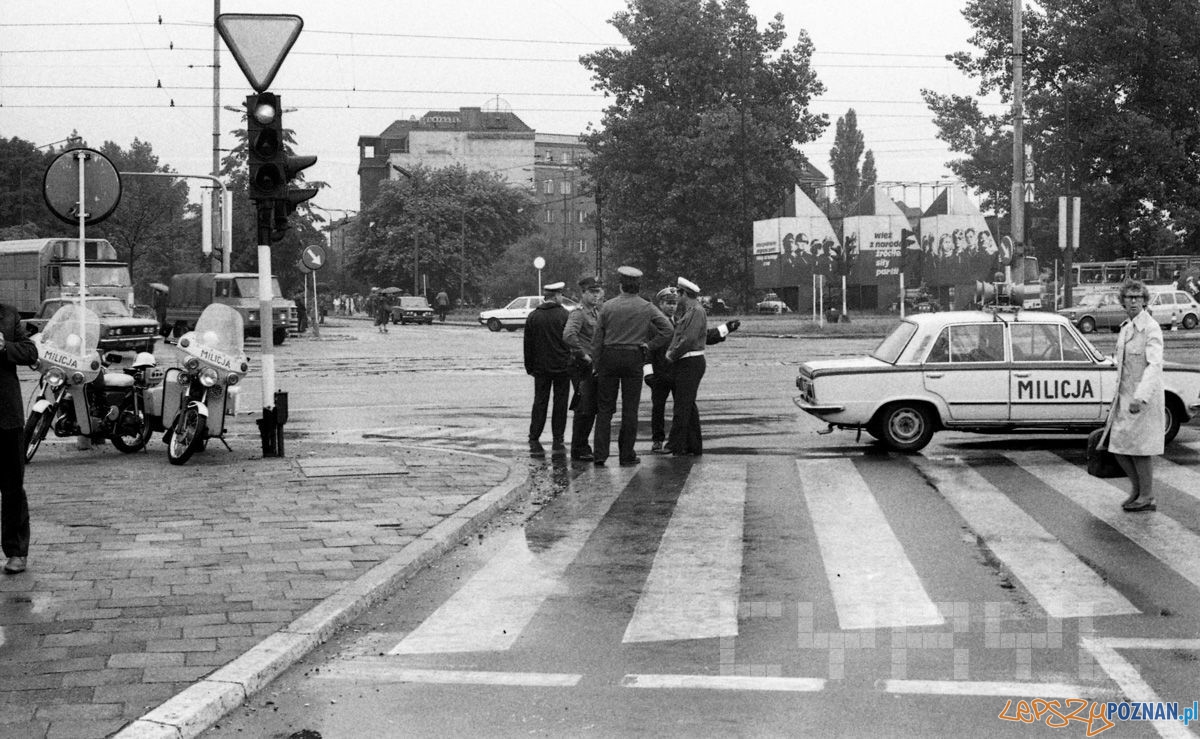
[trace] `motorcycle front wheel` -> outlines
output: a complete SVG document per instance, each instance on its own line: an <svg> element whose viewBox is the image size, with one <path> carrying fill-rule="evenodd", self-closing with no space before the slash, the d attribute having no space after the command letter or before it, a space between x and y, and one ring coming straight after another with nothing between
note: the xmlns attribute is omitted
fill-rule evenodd
<svg viewBox="0 0 1200 739"><path fill-rule="evenodd" d="M143 413L137 411L132 398L128 398L120 407L120 414L116 422L116 427L111 438L114 447L124 453L133 453L141 450L145 447L152 435L152 431L149 421Z"/></svg>
<svg viewBox="0 0 1200 739"><path fill-rule="evenodd" d="M24 452L26 464L31 461L50 428L54 417L54 408L52 407L46 411L31 411L25 423L24 430L25 447Z"/></svg>
<svg viewBox="0 0 1200 739"><path fill-rule="evenodd" d="M206 420L196 408L189 406L181 410L170 430L170 438L167 449L169 463L176 465L184 465L203 443L206 431Z"/></svg>

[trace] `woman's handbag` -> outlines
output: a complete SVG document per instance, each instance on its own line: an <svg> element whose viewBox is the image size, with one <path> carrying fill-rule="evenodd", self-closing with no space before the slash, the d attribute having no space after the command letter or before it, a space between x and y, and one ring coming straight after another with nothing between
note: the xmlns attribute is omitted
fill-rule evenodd
<svg viewBox="0 0 1200 739"><path fill-rule="evenodd" d="M1089 475L1099 478L1111 478L1126 477L1125 473L1112 453L1108 452L1108 435L1109 429L1107 425L1104 427L1093 431L1088 435L1087 456L1087 471Z"/></svg>

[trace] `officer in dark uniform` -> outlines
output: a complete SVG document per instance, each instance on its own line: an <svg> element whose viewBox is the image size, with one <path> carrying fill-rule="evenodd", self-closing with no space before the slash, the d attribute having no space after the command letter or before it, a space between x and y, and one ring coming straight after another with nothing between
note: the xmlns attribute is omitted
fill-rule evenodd
<svg viewBox="0 0 1200 739"><path fill-rule="evenodd" d="M671 324L656 307L639 295L642 272L634 267L623 266L618 269L621 293L604 303L599 312L590 355L596 359L598 407L594 437L594 465L603 465L609 455L612 417L615 413L618 390L621 396L621 424L618 439L619 460L622 466L636 465L640 460L635 452L638 408L640 400L643 362L647 361L649 352L670 341Z"/></svg>
<svg viewBox="0 0 1200 739"><path fill-rule="evenodd" d="M557 456L566 453L564 440L571 383L571 354L563 336L569 314L561 304L561 292L566 285L562 282L546 284L543 289L543 302L527 316L524 334L524 362L527 373L534 377L535 387L529 435L530 456L543 458L546 452L539 440L545 424L548 404L553 390L553 408L551 413L552 451Z"/></svg>
<svg viewBox="0 0 1200 739"><path fill-rule="evenodd" d="M0 304L0 541L6 560L3 570L7 574L17 574L25 571L31 534L29 512L24 483L25 445L23 432L25 421L20 383L16 367L33 365L38 355L36 346L26 333L17 309L10 305Z"/></svg>
<svg viewBox="0 0 1200 739"><path fill-rule="evenodd" d="M604 297L604 288L594 276L586 276L578 282L582 295L582 302L578 309L570 312L564 332L564 338L572 353L572 379L575 389L575 397L571 404L574 415L572 427L571 460L590 461L594 458L589 442L597 412L595 365L590 353L600 306Z"/></svg>

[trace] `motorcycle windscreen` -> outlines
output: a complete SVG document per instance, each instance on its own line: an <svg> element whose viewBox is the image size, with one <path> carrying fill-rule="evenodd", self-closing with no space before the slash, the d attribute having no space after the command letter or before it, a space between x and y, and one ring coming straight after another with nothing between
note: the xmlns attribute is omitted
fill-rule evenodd
<svg viewBox="0 0 1200 739"><path fill-rule="evenodd" d="M232 307L219 303L212 303L205 308L197 321L194 332L198 343L202 346L211 348L231 356L240 357L243 353L244 340L243 321L241 315Z"/></svg>
<svg viewBox="0 0 1200 739"><path fill-rule="evenodd" d="M65 303L58 309L35 339L39 349L39 358L58 365L65 369L82 373L86 381L94 379L100 369L97 353L100 331L99 319L94 312L77 303Z"/></svg>

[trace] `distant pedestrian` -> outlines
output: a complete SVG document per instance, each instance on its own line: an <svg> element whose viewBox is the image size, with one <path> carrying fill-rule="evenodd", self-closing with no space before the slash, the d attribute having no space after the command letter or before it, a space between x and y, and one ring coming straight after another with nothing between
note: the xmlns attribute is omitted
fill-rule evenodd
<svg viewBox="0 0 1200 739"><path fill-rule="evenodd" d="M604 465L610 452L612 418L616 410L618 391L621 398L621 420L618 441L619 460L621 465L630 466L641 462L635 451L642 378L642 366L652 351L669 342L671 334L671 324L656 307L639 295L642 271L629 266L623 266L618 269L621 293L604 303L599 312L591 352L597 364L597 389L598 405L593 444L594 465Z"/></svg>
<svg viewBox="0 0 1200 739"><path fill-rule="evenodd" d="M0 303L0 542L7 560L3 571L8 574L18 574L26 570L30 535L30 523L27 499L23 483L25 459L24 425L25 421L20 383L16 370L18 366L30 366L37 360L37 348L27 335L16 307Z"/></svg>
<svg viewBox="0 0 1200 739"><path fill-rule="evenodd" d="M302 333L306 332L308 325L308 317L305 299L305 293L302 291L297 291L293 296L293 300L296 306L298 320L297 329L297 333Z"/></svg>
<svg viewBox="0 0 1200 739"><path fill-rule="evenodd" d="M591 355L591 343L594 335L599 309L604 297L604 288L594 276L588 276L577 282L582 292L582 305L577 309L570 312L563 335L572 355L572 381L575 392L571 405L574 412L572 427L571 459L579 461L590 461L595 459L589 442L597 413L597 386L595 374L595 364Z"/></svg>
<svg viewBox="0 0 1200 739"><path fill-rule="evenodd" d="M701 421L696 399L701 381L706 371L705 348L708 329L706 313L699 303L699 286L681 276L678 280L678 308L671 342L666 352L666 360L672 364L674 384L674 400L672 425L667 445L674 456L700 456L703 452Z"/></svg>
<svg viewBox="0 0 1200 739"><path fill-rule="evenodd" d="M446 317L450 307L450 299L445 289L443 289L436 295L435 302L435 306L441 323L445 323Z"/></svg>
<svg viewBox="0 0 1200 739"><path fill-rule="evenodd" d="M1115 353L1118 377L1117 394L1110 408L1108 448L1131 481L1131 493L1122 506L1126 512L1148 512L1157 510L1153 489L1152 458L1164 453L1165 402L1162 370L1164 346L1161 327L1146 309L1150 292L1140 280L1125 279L1119 295L1128 318L1121 326Z"/></svg>
<svg viewBox="0 0 1200 739"><path fill-rule="evenodd" d="M526 372L534 378L534 395L528 441L531 457L543 457L545 452L540 440L545 424L548 404L553 393L553 407L551 413L552 449L555 455L566 453L564 440L571 382L570 365L570 351L563 337L568 317L566 309L561 306L561 291L566 287L562 281L543 286L543 302L527 316L524 334L524 363Z"/></svg>

